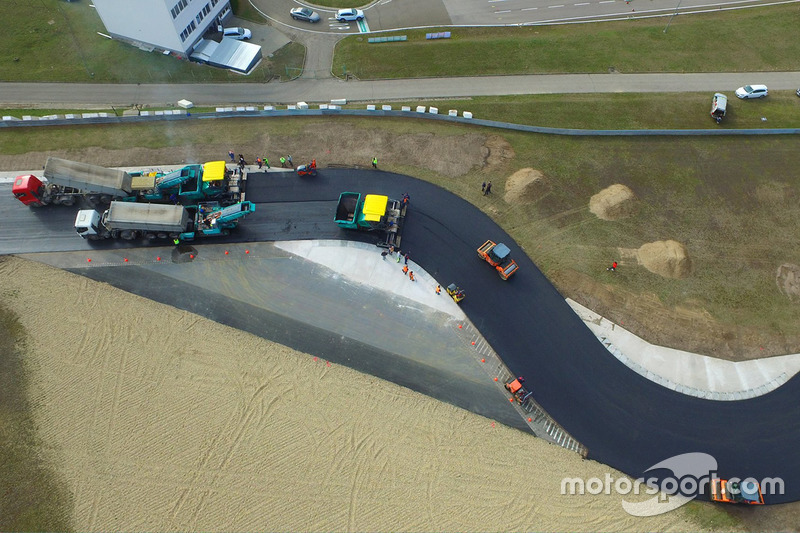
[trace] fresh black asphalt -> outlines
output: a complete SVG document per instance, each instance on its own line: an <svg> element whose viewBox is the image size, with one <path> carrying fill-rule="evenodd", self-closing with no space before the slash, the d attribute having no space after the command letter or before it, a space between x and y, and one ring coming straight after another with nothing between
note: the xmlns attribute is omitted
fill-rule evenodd
<svg viewBox="0 0 800 533"><path fill-rule="evenodd" d="M456 282L468 292L462 308L514 374L525 376L539 404L589 450L589 457L639 478L651 465L675 455L690 452L707 452L717 460L719 477L782 478L785 484L784 494L764 495L768 504L800 500L800 454L796 452L800 436L800 378L796 376L772 393L752 399L729 402L709 401L677 393L650 381L627 368L606 350L514 241L476 207L434 185L405 176L370 170L324 169L314 178L272 174L250 174L247 199L258 203L257 212L244 220L233 238L238 241L337 238L371 239L369 235L337 230L332 221L336 200L342 191L388 194L398 198L407 191L411 200L402 243L411 258L443 284ZM75 209L55 208L32 215L9 202L5 192L0 207L8 206L17 227L37 228L34 240L6 226L0 234L0 253L44 250L50 241L58 249L92 249L72 232ZM512 279L504 283L490 266L478 259L475 251L487 238L507 244L521 268ZM647 476L667 475L671 472L655 471Z"/></svg>

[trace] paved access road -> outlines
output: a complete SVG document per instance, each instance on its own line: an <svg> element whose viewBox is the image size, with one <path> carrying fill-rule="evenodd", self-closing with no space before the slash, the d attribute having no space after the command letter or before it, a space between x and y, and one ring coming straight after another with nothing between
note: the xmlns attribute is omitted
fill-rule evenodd
<svg viewBox="0 0 800 533"><path fill-rule="evenodd" d="M474 206L436 186L409 177L376 171L324 169L312 179L252 175L248 191L249 198L258 202L256 213L245 219L234 237L238 240L288 240L314 238L365 238L364 234L342 231L332 226L332 214L338 194L344 190L385 193L397 197L407 191L412 199L402 242L415 261L444 285L455 281L468 291L462 308L512 371L525 376L538 401L562 426L589 449L589 456L638 478L653 464L680 453L705 452L717 458L720 476L783 477L786 494L766 496L769 504L800 500L800 457L795 446L800 440L800 375L775 391L754 399L731 402L715 402L686 396L660 386L629 370L606 350L543 275L503 230ZM0 187L0 207L14 223L0 229L0 253L11 253L24 241L27 251L49 250L55 241L66 247L68 234L76 249L92 249L71 231L75 208L56 208L31 211L8 198L8 184ZM509 282L501 281L493 269L477 258L475 249L488 238L508 244L521 269ZM414 387L413 377L405 376L404 385ZM25 228L39 228L32 236Z"/></svg>
<svg viewBox="0 0 800 533"><path fill-rule="evenodd" d="M287 104L301 102L327 102L332 99L345 98L351 101L376 101L497 95L587 93L662 92L666 93L732 91L747 83L764 83L772 90L795 90L800 84L800 72L753 72L748 73L641 74L588 74L493 76L458 78L436 78L346 82L338 79L301 79L285 83L249 84L170 84L166 85L124 84L0 83L0 105L27 105L35 107L74 106L129 106L133 104L146 104L156 106L174 106L177 101L184 98L203 106L234 104Z"/></svg>

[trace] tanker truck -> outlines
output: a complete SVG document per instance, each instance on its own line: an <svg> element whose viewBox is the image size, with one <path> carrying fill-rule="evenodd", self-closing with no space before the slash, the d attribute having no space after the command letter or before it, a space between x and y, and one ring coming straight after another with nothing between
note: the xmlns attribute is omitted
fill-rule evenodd
<svg viewBox="0 0 800 533"><path fill-rule="evenodd" d="M254 211L256 206L250 202L242 202L224 207L217 202L208 202L189 207L178 205L112 201L108 209L101 214L97 211L88 209L79 211L75 222L76 231L82 238L90 240L116 239L133 240L139 238L154 239L178 239L182 241L191 241L197 237L226 235L238 225L239 219Z"/></svg>

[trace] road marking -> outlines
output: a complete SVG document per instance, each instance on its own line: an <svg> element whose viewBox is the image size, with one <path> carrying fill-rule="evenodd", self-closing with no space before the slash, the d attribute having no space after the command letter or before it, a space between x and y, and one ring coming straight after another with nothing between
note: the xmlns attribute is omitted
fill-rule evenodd
<svg viewBox="0 0 800 533"><path fill-rule="evenodd" d="M616 0L603 0L598 3L600 4L611 3L615 3Z"/></svg>
<svg viewBox="0 0 800 533"><path fill-rule="evenodd" d="M508 1L506 0L488 0L488 3L492 3L501 2Z"/></svg>
<svg viewBox="0 0 800 533"><path fill-rule="evenodd" d="M549 8L547 9L552 8L560 8L565 6L563 5L553 5L551 6L546 6Z"/></svg>
<svg viewBox="0 0 800 533"><path fill-rule="evenodd" d="M366 19L364 19L360 21L356 21L359 28L359 32L362 33L369 33L370 31Z"/></svg>
<svg viewBox="0 0 800 533"><path fill-rule="evenodd" d="M536 10L539 8L537 7L528 7L530 8L525 8L521 9L521 11Z"/></svg>
<svg viewBox="0 0 800 533"><path fill-rule="evenodd" d="M511 11L512 10L502 10L498 11L495 11L494 14L507 13Z"/></svg>
<svg viewBox="0 0 800 533"><path fill-rule="evenodd" d="M586 2L588 3L577 3L573 5L575 6L581 6L590 5L590 3Z"/></svg>

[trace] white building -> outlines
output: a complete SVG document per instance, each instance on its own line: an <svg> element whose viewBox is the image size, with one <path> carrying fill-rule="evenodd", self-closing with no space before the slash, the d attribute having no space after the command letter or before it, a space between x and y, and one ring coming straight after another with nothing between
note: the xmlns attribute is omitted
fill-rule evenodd
<svg viewBox="0 0 800 533"><path fill-rule="evenodd" d="M227 68L246 73L261 61L261 46L222 37L220 33L207 35L209 30L214 30L233 15L229 0L94 0L94 5L107 31L113 38L128 42L146 51L159 51L198 61L222 68Z"/></svg>
<svg viewBox="0 0 800 533"><path fill-rule="evenodd" d="M126 41L145 50L167 51L185 57L193 51L209 28L214 28L233 14L228 0L94 0L94 5L108 33L114 38Z"/></svg>

